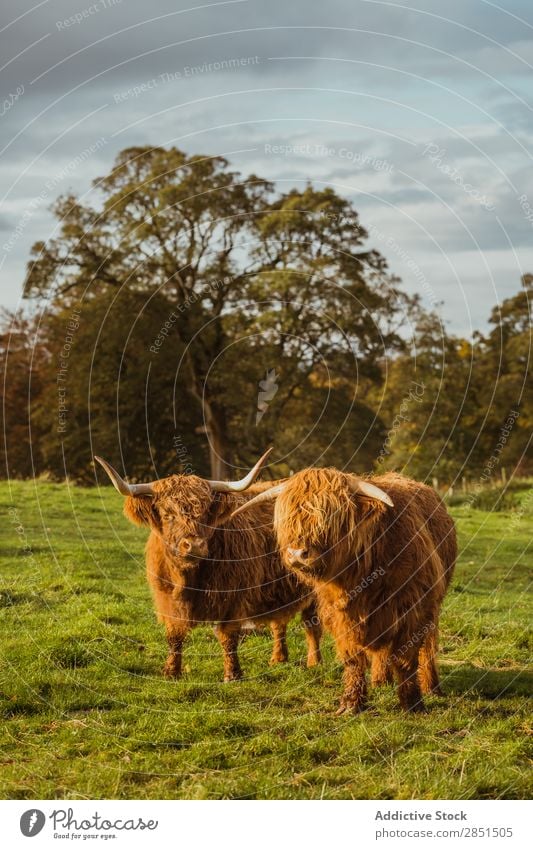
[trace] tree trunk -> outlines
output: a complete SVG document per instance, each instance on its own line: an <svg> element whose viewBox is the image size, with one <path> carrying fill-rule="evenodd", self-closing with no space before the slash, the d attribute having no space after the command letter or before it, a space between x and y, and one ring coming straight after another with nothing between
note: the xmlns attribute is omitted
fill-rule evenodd
<svg viewBox="0 0 533 849"><path fill-rule="evenodd" d="M229 443L225 411L206 396L205 388L198 376L191 356L189 355L188 361L192 379L191 390L193 394L199 402L202 408L203 418L203 425L196 429L198 433L205 433L207 438L210 462L210 475L212 480L224 480L229 479L233 476L232 459Z"/></svg>
<svg viewBox="0 0 533 849"><path fill-rule="evenodd" d="M233 471L231 462L232 458L228 443L228 439L224 414L221 412L215 412L210 402L204 401L204 420L206 424L206 433L209 445L209 450L211 474L211 479L220 480L230 479L233 475Z"/></svg>
<svg viewBox="0 0 533 849"><path fill-rule="evenodd" d="M210 478L214 480L222 480L231 479L234 473L231 463L231 455L223 412L215 412L211 403L203 396L202 404L204 424L196 430L200 433L205 433L207 438L210 462Z"/></svg>

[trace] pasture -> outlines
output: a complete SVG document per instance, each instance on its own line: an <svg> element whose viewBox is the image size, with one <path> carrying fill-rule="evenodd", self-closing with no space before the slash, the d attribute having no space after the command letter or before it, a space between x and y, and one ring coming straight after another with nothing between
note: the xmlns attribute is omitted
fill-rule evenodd
<svg viewBox="0 0 533 849"><path fill-rule="evenodd" d="M442 615L440 667L446 699L427 698L427 715L402 715L391 686L372 692L369 710L358 716L334 716L341 690L341 669L328 636L324 641L324 666L310 670L304 669L305 639L297 621L290 626L291 664L269 668L270 635L252 635L243 641L240 654L247 680L223 685L221 651L209 627L194 630L185 650L185 677L177 683L166 680L159 674L167 653L162 628L156 623L144 573L143 547L148 533L123 519L121 498L109 487L98 490L20 481L0 484L1 529L0 552L1 705L0 788L1 798L187 798L196 799L249 798L336 799L365 798L523 798L530 795L531 690L528 585L531 573L533 526L530 497L523 495L524 513L485 512L457 506L452 509L459 528L460 559Z"/></svg>

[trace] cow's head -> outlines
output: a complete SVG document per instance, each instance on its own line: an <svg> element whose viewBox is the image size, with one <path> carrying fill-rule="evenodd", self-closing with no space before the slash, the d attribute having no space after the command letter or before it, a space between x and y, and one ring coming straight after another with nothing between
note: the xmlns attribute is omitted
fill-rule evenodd
<svg viewBox="0 0 533 849"><path fill-rule="evenodd" d="M243 479L234 482L209 480L193 475L174 475L150 483L134 484L127 483L111 465L99 457L94 457L104 468L118 492L126 498L124 512L128 519L136 524L147 525L160 534L168 552L181 559L183 563L191 565L208 556L210 539L218 526L222 515L219 493L241 493L253 484L272 449L269 449Z"/></svg>
<svg viewBox="0 0 533 849"><path fill-rule="evenodd" d="M373 522L385 509L393 504L388 494L370 482L351 474L346 474L335 469L307 469L296 474L283 483L266 490L239 507L232 515L242 512L261 501L275 499L274 524L280 553L285 566L311 578L328 579L338 574L364 545Z"/></svg>

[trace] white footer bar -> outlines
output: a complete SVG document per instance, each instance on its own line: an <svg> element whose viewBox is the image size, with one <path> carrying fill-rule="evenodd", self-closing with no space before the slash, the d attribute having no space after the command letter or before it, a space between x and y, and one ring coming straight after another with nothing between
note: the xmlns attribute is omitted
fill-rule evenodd
<svg viewBox="0 0 533 849"><path fill-rule="evenodd" d="M186 847L190 849L241 849L332 849L334 844L345 849L420 847L477 847L519 849L533 846L532 804L526 801L285 801L43 801L0 801L3 847L13 847L88 846L135 847Z"/></svg>

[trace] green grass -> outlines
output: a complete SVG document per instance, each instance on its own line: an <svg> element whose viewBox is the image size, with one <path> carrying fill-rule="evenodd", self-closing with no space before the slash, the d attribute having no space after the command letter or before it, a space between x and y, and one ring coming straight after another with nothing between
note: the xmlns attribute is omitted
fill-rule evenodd
<svg viewBox="0 0 533 849"><path fill-rule="evenodd" d="M473 507L489 512L524 510L533 515L533 478L512 478L507 483L469 484L466 490L456 489L453 495L449 495L446 499L448 506L456 507L469 504Z"/></svg>
<svg viewBox="0 0 533 849"><path fill-rule="evenodd" d="M427 715L410 717L401 713L391 686L372 692L370 709L359 717L334 716L341 688L341 673L330 638L325 639L325 663L321 669L305 670L302 628L293 623L290 635L291 664L269 669L270 639L255 635L244 640L241 651L246 681L223 685L219 647L209 627L195 630L186 649L186 675L181 682L169 682L159 675L165 656L164 637L155 619L144 575L143 552L146 533L129 525L121 514L121 500L110 487L99 491L42 483L0 483L0 506L3 515L0 548L1 701L0 790L1 798L385 798L524 798L532 793L528 781L528 694L532 689L526 666L529 657L527 583L533 533L533 515L456 509L462 553L441 621L441 670L446 699L429 698Z"/></svg>

